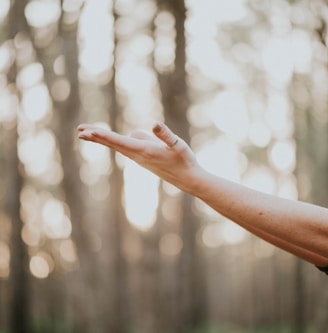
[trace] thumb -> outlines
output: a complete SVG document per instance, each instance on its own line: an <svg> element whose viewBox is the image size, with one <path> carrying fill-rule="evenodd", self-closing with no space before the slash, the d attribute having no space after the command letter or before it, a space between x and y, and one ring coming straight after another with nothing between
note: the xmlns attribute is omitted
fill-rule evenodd
<svg viewBox="0 0 328 333"><path fill-rule="evenodd" d="M158 122L153 128L153 133L162 141L169 147L173 147L177 143L178 137L178 136L173 133L168 126L163 123Z"/></svg>

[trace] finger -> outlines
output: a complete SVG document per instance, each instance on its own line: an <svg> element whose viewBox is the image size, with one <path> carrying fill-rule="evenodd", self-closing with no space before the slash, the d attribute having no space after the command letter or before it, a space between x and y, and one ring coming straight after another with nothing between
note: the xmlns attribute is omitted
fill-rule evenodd
<svg viewBox="0 0 328 333"><path fill-rule="evenodd" d="M176 145L178 138L178 136L171 131L168 126L162 123L157 123L153 128L153 133L169 147L173 147Z"/></svg>
<svg viewBox="0 0 328 333"><path fill-rule="evenodd" d="M143 148L144 144L141 140L127 136L123 135L117 133L112 131L99 128L91 129L88 128L81 131L78 138L90 141L95 142L106 146L110 148L118 151L126 155L130 153L137 153Z"/></svg>
<svg viewBox="0 0 328 333"><path fill-rule="evenodd" d="M141 140L154 141L155 141L155 137L148 132L149 131L141 130L133 130L129 135L130 137Z"/></svg>
<svg viewBox="0 0 328 333"><path fill-rule="evenodd" d="M101 128L105 129L104 127L96 126L98 125L86 124L80 124L77 128L78 131L80 132L86 130L94 130L101 129Z"/></svg>
<svg viewBox="0 0 328 333"><path fill-rule="evenodd" d="M80 124L77 128L78 131L83 131L91 128L93 126L89 124Z"/></svg>

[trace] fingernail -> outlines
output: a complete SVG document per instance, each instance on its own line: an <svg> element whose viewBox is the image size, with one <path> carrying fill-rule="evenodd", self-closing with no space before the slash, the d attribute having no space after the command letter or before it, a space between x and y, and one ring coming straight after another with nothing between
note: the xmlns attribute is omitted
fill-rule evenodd
<svg viewBox="0 0 328 333"><path fill-rule="evenodd" d="M157 123L154 128L154 132L160 132L162 128L162 125L159 123Z"/></svg>

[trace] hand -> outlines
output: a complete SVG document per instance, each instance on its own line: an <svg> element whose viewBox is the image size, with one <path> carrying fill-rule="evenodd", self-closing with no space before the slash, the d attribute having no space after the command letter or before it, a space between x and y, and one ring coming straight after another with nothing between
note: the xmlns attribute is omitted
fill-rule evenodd
<svg viewBox="0 0 328 333"><path fill-rule="evenodd" d="M150 133L140 130L135 130L128 136L121 135L112 131L103 129L89 124L83 124L78 126L79 138L84 140L98 143L104 145L121 153L157 175L161 178L186 191L195 171L200 168L193 153L186 142L173 133L164 123L157 123L153 128L153 132L155 136Z"/></svg>

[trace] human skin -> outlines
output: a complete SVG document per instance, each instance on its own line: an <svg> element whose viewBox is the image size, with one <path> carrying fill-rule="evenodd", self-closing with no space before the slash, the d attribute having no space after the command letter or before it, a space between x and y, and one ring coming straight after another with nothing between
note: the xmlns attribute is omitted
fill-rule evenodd
<svg viewBox="0 0 328 333"><path fill-rule="evenodd" d="M88 124L83 124L78 127L79 138L104 145L128 157L166 181L174 185L183 191L197 197L222 215L259 237L284 250L320 267L328 266L328 209L323 207L299 201L285 199L260 192L211 174L201 167L192 151L185 141L177 137L164 123L157 123L153 128L153 134L137 129L127 136L123 135Z"/></svg>

